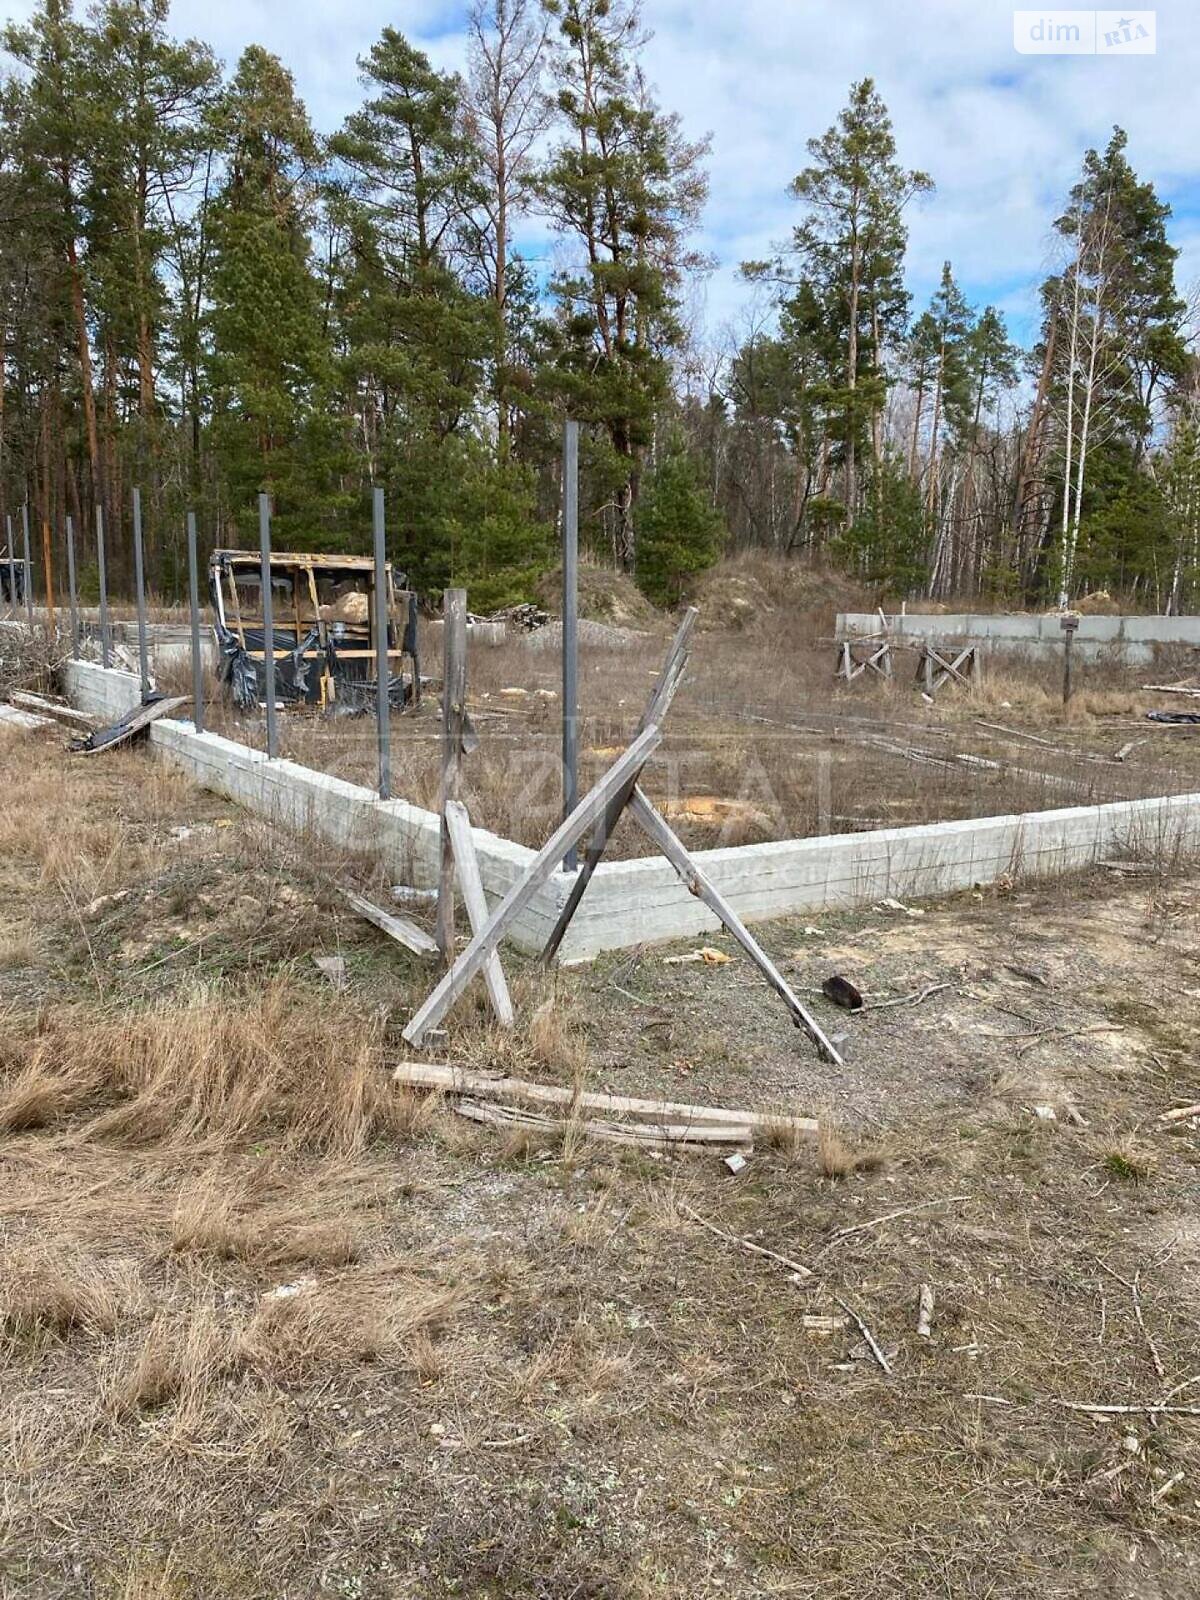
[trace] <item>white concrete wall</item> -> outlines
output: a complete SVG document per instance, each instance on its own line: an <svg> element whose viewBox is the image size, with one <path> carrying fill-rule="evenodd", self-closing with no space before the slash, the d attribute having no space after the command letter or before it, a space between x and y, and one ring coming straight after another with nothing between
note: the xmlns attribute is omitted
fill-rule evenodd
<svg viewBox="0 0 1200 1600"><path fill-rule="evenodd" d="M895 640L917 643L924 639L978 641L998 651L1040 656L1061 652L1063 634L1057 613L1046 615L992 615L982 614L900 615L888 618ZM1108 658L1132 665L1150 665L1155 657L1155 645L1200 646L1200 616L1082 616L1073 647L1080 660ZM877 633L880 628L878 613L847 613L837 616L837 638L842 639Z"/></svg>
<svg viewBox="0 0 1200 1600"><path fill-rule="evenodd" d="M1013 876L1053 876L1125 848L1165 851L1200 849L1200 795L1186 795L694 852L696 861L747 923L874 902L882 897L927 898ZM440 846L439 818L402 800L381 802L372 791L210 733L197 733L190 723L162 719L150 726L150 742L155 754L249 810L301 832L309 829L350 849L379 852L396 880L427 888L436 884ZM587 959L601 952L698 934L717 927L717 919L689 894L663 857L600 864L561 948L562 960ZM79 708L114 719L138 703L138 680L129 674L73 661L66 669L68 695ZM494 905L532 861L533 851L477 827L473 834L485 890ZM574 880L559 869L512 931L515 945L531 953L542 949Z"/></svg>
<svg viewBox="0 0 1200 1600"><path fill-rule="evenodd" d="M140 679L135 675L80 660L68 660L63 667L64 693L76 708L100 720L103 725L115 723L141 703Z"/></svg>

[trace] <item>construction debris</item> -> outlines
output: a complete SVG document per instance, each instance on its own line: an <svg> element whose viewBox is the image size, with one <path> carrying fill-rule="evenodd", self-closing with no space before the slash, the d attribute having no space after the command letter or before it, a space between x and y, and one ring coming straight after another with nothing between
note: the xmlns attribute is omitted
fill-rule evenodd
<svg viewBox="0 0 1200 1600"><path fill-rule="evenodd" d="M743 1144L749 1142L752 1131L746 1126L699 1126L688 1123L615 1123L566 1117L556 1118L462 1097L453 1108L461 1115L475 1121L503 1127L522 1127L559 1135L571 1130L605 1142L665 1149L681 1145Z"/></svg>
<svg viewBox="0 0 1200 1600"><path fill-rule="evenodd" d="M405 1062L395 1067L392 1080L404 1086L436 1090L454 1095L505 1102L519 1107L526 1103L569 1107L573 1111L600 1111L614 1117L641 1120L659 1128L666 1125L717 1130L738 1135L718 1142L750 1144L755 1130L769 1130L816 1136L818 1124L814 1119L661 1100L651 1100L540 1083L444 1064Z"/></svg>
<svg viewBox="0 0 1200 1600"><path fill-rule="evenodd" d="M919 1288L917 1325L916 1329L918 1336L927 1339L932 1336L932 1319L934 1311L935 1301L934 1291L930 1285L922 1283Z"/></svg>
<svg viewBox="0 0 1200 1600"><path fill-rule="evenodd" d="M687 954L663 958L663 965L679 965L700 962L712 965L724 964L730 962L732 958L729 954L711 946L705 946Z"/></svg>
<svg viewBox="0 0 1200 1600"><path fill-rule="evenodd" d="M341 893L348 904L366 920L413 953L423 957L432 957L438 955L438 947L434 939L416 924L408 919L383 910L352 891L342 888Z"/></svg>
<svg viewBox="0 0 1200 1600"><path fill-rule="evenodd" d="M68 747L73 754L91 754L126 743L146 730L152 722L172 715L189 702L187 696L168 697L156 697L135 708L117 723L94 731L81 740L72 741Z"/></svg>

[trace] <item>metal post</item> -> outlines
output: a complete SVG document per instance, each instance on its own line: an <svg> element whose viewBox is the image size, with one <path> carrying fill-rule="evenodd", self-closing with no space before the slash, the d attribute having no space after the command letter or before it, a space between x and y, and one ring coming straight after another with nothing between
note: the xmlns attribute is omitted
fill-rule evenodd
<svg viewBox="0 0 1200 1600"><path fill-rule="evenodd" d="M27 620L31 629L33 624L33 603L29 522L28 501L22 505L22 519L25 597Z"/></svg>
<svg viewBox="0 0 1200 1600"><path fill-rule="evenodd" d="M134 487L132 491L133 513L133 535L140 681L143 702L148 698L150 691L150 678L147 634L141 501L140 488Z"/></svg>
<svg viewBox="0 0 1200 1600"><path fill-rule="evenodd" d="M562 719L563 813L567 817L574 811L578 798L578 461L579 423L567 419L564 432L563 485ZM572 845L564 859L564 870L575 871L578 864L578 849Z"/></svg>
<svg viewBox="0 0 1200 1600"><path fill-rule="evenodd" d="M455 865L446 812L447 802L460 799L461 777L466 701L466 591L460 587L444 591L444 654L442 704L442 763L439 805L441 819L440 842L440 866L435 937L444 962L449 965L454 959Z"/></svg>
<svg viewBox="0 0 1200 1600"><path fill-rule="evenodd" d="M6 515L6 522L8 549L9 589L9 616L15 616L17 603L16 584L15 539L11 515Z"/></svg>
<svg viewBox="0 0 1200 1600"><path fill-rule="evenodd" d="M69 513L65 518L67 554L68 579L72 648L72 656L78 660L80 653L80 635L73 517Z"/></svg>
<svg viewBox="0 0 1200 1600"><path fill-rule="evenodd" d="M108 609L105 539L103 508L97 504L96 511L97 555L99 595L99 616L101 640L101 652L102 666L107 669L111 663L111 642Z"/></svg>
<svg viewBox="0 0 1200 1600"><path fill-rule="evenodd" d="M201 656L197 535L196 515L190 511L187 515L187 533L189 576L189 591L193 682L193 725L197 733L204 732L204 687L203 664Z"/></svg>
<svg viewBox="0 0 1200 1600"><path fill-rule="evenodd" d="M384 490L377 486L373 492L374 548L374 574L376 678L379 779L379 792L381 799L390 799L390 671L388 625L388 597L386 581L386 551Z"/></svg>
<svg viewBox="0 0 1200 1600"><path fill-rule="evenodd" d="M266 713L267 756L274 759L278 753L275 694L275 669L273 615L270 564L270 508L269 495L264 492L259 495L260 544Z"/></svg>

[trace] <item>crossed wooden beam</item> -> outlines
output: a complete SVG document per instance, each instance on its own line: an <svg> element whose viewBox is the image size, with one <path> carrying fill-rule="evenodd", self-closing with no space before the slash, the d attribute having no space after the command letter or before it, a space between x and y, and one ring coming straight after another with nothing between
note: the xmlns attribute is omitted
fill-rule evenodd
<svg viewBox="0 0 1200 1600"><path fill-rule="evenodd" d="M473 935L402 1032L406 1042L420 1046L475 977L483 972L497 1018L504 1027L513 1025L513 1011L498 953L499 942L556 869L565 854L591 832L588 851L542 956L547 963L554 957L620 816L626 810L665 856L689 891L712 910L787 1006L795 1024L807 1034L823 1058L835 1065L843 1065L839 1052L722 895L701 870L684 845L638 786L642 771L662 740L661 724L681 682L687 661L688 644L698 613L691 607L682 619L632 743L566 817L493 912L488 914L466 810L456 799L446 801L445 818L453 850L456 875Z"/></svg>
<svg viewBox="0 0 1200 1600"><path fill-rule="evenodd" d="M952 647L936 646L926 642L917 667L917 682L923 682L926 692L933 696L944 683L952 679L969 688L979 680L980 662L978 648L973 643L952 654Z"/></svg>

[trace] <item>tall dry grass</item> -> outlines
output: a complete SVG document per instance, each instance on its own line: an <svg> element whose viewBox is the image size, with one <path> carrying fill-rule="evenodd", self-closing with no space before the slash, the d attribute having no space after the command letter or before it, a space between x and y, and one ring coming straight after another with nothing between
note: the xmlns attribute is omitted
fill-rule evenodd
<svg viewBox="0 0 1200 1600"><path fill-rule="evenodd" d="M59 1008L47 1014L39 1029L6 1044L0 1086L0 1128L16 1131L51 1125L70 1115L80 1138L131 1145L220 1146L270 1134L283 1147L343 1152L359 1149L376 1134L409 1132L414 1112L395 1092L382 1068L383 1018L349 1018L283 978L275 978L259 993L214 984L148 1007L96 1012L88 1007Z"/></svg>

